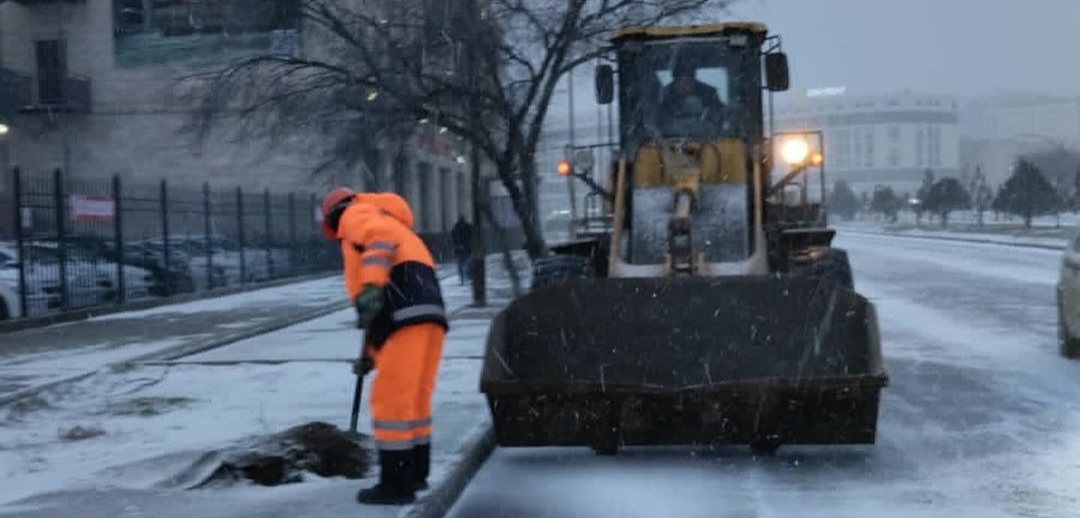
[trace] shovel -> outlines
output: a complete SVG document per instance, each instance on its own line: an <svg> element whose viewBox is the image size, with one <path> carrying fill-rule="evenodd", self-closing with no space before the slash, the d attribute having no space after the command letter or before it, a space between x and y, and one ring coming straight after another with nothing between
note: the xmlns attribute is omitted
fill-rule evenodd
<svg viewBox="0 0 1080 518"><path fill-rule="evenodd" d="M367 356L365 348L362 344L360 356L360 363L362 367L356 376L356 380L353 397L349 427L349 433L354 436L358 436L358 422L363 392L364 377L370 372L373 366L372 360Z"/></svg>

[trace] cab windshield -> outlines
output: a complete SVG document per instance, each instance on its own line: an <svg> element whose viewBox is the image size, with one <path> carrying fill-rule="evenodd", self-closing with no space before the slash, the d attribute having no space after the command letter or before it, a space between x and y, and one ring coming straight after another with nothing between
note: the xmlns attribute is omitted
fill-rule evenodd
<svg viewBox="0 0 1080 518"><path fill-rule="evenodd" d="M744 138L752 135L758 126L754 113L760 110L759 62L756 50L749 47L732 47L723 39L652 43L641 45L636 49L626 49L621 54L622 63L621 106L627 140L636 146L650 140L681 138L712 140L719 138ZM756 80L743 82L745 73Z"/></svg>

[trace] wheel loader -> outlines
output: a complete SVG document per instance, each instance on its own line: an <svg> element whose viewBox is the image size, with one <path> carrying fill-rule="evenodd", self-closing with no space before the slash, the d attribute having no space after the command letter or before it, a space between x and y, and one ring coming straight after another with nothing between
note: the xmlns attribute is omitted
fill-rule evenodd
<svg viewBox="0 0 1080 518"><path fill-rule="evenodd" d="M625 446L687 444L746 444L759 453L771 453L783 444L863 444L875 442L880 392L886 384L874 306L856 292L845 253L830 246L835 233L824 224L823 210L791 211L782 202L784 187L823 158L797 139L782 153L791 169L780 182L771 182L776 139L765 137L764 100L789 87L787 59L777 37L755 22L674 27L623 28L610 38L616 67L600 65L596 73L597 99L603 105L618 97L618 154L604 182L587 181L609 207L609 229L552 249L553 254L536 262L533 288L496 315L488 335L480 386L487 399L499 446L586 446L608 455Z"/></svg>

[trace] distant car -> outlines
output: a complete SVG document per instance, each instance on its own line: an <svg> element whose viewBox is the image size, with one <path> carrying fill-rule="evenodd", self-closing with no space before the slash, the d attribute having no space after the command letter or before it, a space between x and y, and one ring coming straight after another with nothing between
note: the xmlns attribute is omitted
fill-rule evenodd
<svg viewBox="0 0 1080 518"><path fill-rule="evenodd" d="M123 275L126 300L131 300L148 297L154 281L154 275L146 269L128 265L118 268L116 261L101 254L104 248L88 245L88 237L68 241L64 251L66 259L64 271L66 278L68 308L81 308L113 303L118 300L120 284L119 279ZM24 244L22 250L29 266L27 282L32 285L39 283L47 284L43 291L51 295L56 294L56 300L50 300L49 307L55 309L60 307L60 292L63 287L60 281L61 272L60 247L56 240L36 239Z"/></svg>
<svg viewBox="0 0 1080 518"><path fill-rule="evenodd" d="M190 256L179 250L170 250L167 266L164 251L159 240L159 243L135 242L126 244L124 248L124 264L146 269L153 275L153 281L149 289L149 293L154 296L167 296L195 291L194 275L192 270Z"/></svg>
<svg viewBox="0 0 1080 518"><path fill-rule="evenodd" d="M4 268L0 270L0 321L4 320L17 318L21 317L21 306L19 296L17 270L9 268Z"/></svg>
<svg viewBox="0 0 1080 518"><path fill-rule="evenodd" d="M26 302L27 306L27 315L22 315L19 286L18 255L14 243L0 243L0 320L8 318L18 318L22 316L35 316L47 313L50 307L59 307L59 280L50 281L47 275L41 275L41 267L33 264L28 264L27 271L28 289Z"/></svg>
<svg viewBox="0 0 1080 518"><path fill-rule="evenodd" d="M1080 358L1080 234L1069 241L1063 256L1057 288L1058 326L1059 345L1061 354L1068 358Z"/></svg>

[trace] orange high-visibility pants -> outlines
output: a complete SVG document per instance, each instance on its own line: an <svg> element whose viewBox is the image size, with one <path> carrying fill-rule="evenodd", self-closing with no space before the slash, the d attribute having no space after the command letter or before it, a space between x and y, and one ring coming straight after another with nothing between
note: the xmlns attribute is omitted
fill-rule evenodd
<svg viewBox="0 0 1080 518"><path fill-rule="evenodd" d="M429 443L432 432L432 398L446 330L438 324L424 323L404 327L394 332L373 356L376 373L371 396L374 435L377 447L381 450L398 451L411 449L415 445Z"/></svg>

